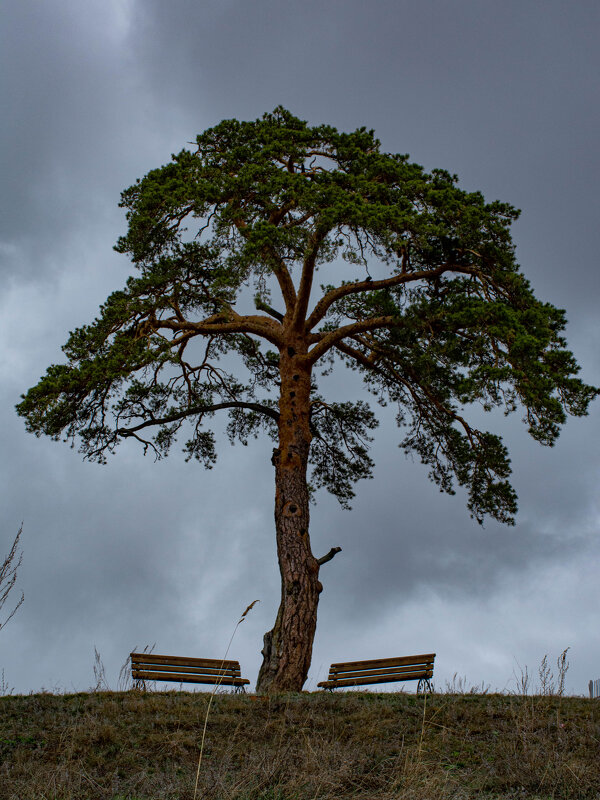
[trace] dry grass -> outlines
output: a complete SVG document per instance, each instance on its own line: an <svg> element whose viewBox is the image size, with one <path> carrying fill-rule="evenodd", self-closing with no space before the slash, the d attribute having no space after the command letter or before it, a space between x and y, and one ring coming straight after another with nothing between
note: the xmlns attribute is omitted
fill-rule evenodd
<svg viewBox="0 0 600 800"><path fill-rule="evenodd" d="M206 736L198 796L206 800L341 800L348 797L357 800L414 800L490 798L600 798L600 703L580 697L434 694L425 699L403 693L383 694L351 692L347 693L307 693L266 698L249 695L217 694L214 698ZM126 691L63 695L45 694L0 697L0 800L192 800L202 731L210 693Z"/></svg>
<svg viewBox="0 0 600 800"><path fill-rule="evenodd" d="M16 582L18 570L22 562L22 552L19 552L19 544L23 526L21 525L9 551L8 554L0 565L0 611L1 611L9 596ZM6 625L24 601L24 594L22 593L20 598L17 603L4 622L0 622L0 630Z"/></svg>

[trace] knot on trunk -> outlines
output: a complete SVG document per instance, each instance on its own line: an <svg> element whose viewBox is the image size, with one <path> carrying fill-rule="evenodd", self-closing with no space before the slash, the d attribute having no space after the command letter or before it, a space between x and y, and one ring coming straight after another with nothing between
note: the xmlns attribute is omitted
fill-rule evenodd
<svg viewBox="0 0 600 800"><path fill-rule="evenodd" d="M293 501L289 501L284 505L283 510L283 515L287 517L298 517L302 515L302 510L299 504Z"/></svg>
<svg viewBox="0 0 600 800"><path fill-rule="evenodd" d="M287 596L293 599L293 600L297 600L300 595L302 587L300 581L296 580L292 580L286 587Z"/></svg>
<svg viewBox="0 0 600 800"><path fill-rule="evenodd" d="M274 466L278 466L280 460L280 456L281 452L279 448L274 448L272 452L271 462Z"/></svg>

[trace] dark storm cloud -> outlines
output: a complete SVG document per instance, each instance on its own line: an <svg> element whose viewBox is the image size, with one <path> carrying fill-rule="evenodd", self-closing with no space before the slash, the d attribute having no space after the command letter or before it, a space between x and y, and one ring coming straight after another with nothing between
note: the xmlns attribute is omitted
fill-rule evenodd
<svg viewBox="0 0 600 800"><path fill-rule="evenodd" d="M100 167L100 161L106 162L112 136L105 124L107 117L120 109L123 101L113 93L121 60L117 42L106 41L107 29L81 25L83 17L67 4L15 4L5 14L1 52L3 81L2 108L10 108L10 114L4 116L0 143L4 189L9 200L3 212L3 244L26 245L34 248L27 263L19 262L22 269L35 270L53 235L55 247L69 226L80 226L101 209L97 204L106 170ZM5 271L15 266L5 259Z"/></svg>
<svg viewBox="0 0 600 800"><path fill-rule="evenodd" d="M600 23L600 10L595 3L578 4L577 8L560 3L385 2L310 2L292 5L265 1L254 3L152 3L137 7L136 28L144 34L132 44L161 103L188 108L191 119L210 104L215 122L227 115L252 119L281 103L313 123L328 122L350 130L361 125L374 128L388 150L408 153L428 167L443 167L458 173L465 186L508 201L525 210L524 221L536 249L527 246L529 237L517 225L517 237L533 277L544 280L543 291L556 298L566 290L561 274L547 268L554 261L571 270L574 261L582 274L567 286L578 306L593 310L586 273L596 272L587 262L590 244L600 245L593 205L580 202L598 184L599 162L581 155L593 151L600 132L597 80L596 32ZM565 222L559 237L550 222L558 218Z"/></svg>
<svg viewBox="0 0 600 800"><path fill-rule="evenodd" d="M99 646L113 679L131 646L157 643L157 650L220 656L240 613L256 596L262 599L236 635L235 656L256 675L262 633L272 626L278 600L278 578L273 536L273 474L268 441L232 448L221 437L220 460L212 472L184 462L178 447L159 465L133 447L122 447L105 468L83 463L75 450L27 435L13 405L59 353L69 330L90 320L109 292L122 286L130 266L110 249L125 226L118 192L224 117L253 119L281 104L313 124L330 123L348 131L362 125L375 128L385 150L409 153L416 162L458 173L462 186L524 209L515 231L518 258L540 297L567 309L569 340L590 382L598 382L600 342L597 320L598 184L597 4L456 2L253 2L58 2L7 3L0 53L3 81L1 269L10 277L0 301L2 444L3 550L24 518L22 582L27 601L1 636L0 666L21 692L41 686L86 687L92 680L93 645ZM363 657L369 648L384 656L398 641L445 651L450 678L462 656L455 642L478 654L474 677L504 656L570 632L579 649L578 681L600 657L581 609L599 599L581 564L597 564L598 409L588 419L570 422L556 447L548 451L531 442L518 418L484 417L480 424L506 435L521 509L514 530L489 522L483 530L469 519L462 494L449 499L428 482L425 467L406 459L397 446L402 436L388 412L376 434L374 480L359 484L353 512L345 512L327 495L311 510L313 548L318 556L337 544L344 549L321 573L324 584L313 674L337 647L341 658ZM355 376L338 372L326 388L339 399L366 397ZM563 593L562 611L551 596L553 580ZM535 608L553 608L547 619Z"/></svg>
<svg viewBox="0 0 600 800"><path fill-rule="evenodd" d="M106 243L107 229L121 227L123 215L117 207L120 191L154 163L153 147L158 136L168 158L168 122L157 117L127 43L129 2L83 3L65 1L57 3L11 3L4 9L0 48L0 66L3 76L0 105L4 109L0 140L3 199L0 239L0 256L3 274L17 274L21 277L60 272L80 236L87 242L97 234ZM110 246L105 251L104 260L111 258Z"/></svg>

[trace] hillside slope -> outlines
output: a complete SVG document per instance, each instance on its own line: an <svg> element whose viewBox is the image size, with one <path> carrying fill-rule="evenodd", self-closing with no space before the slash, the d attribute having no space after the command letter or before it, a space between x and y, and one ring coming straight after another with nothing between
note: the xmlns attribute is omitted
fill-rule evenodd
<svg viewBox="0 0 600 800"><path fill-rule="evenodd" d="M435 694L425 698L403 693L383 694L356 692L289 695L268 698L249 695L216 694L210 711L197 795L205 800L342 800L503 798L600 798L600 701L577 698ZM0 697L0 800L192 800L208 697L208 693L128 691L62 695L45 694Z"/></svg>

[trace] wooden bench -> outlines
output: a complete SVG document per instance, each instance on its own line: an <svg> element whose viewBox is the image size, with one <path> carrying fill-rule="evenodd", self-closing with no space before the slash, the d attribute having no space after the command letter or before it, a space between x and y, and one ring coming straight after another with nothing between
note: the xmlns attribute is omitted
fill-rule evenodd
<svg viewBox="0 0 600 800"><path fill-rule="evenodd" d="M244 686L251 682L241 677L240 665L237 661L217 659L202 659L142 653L130 653L132 677L137 686L144 685L145 680L157 680L175 682L184 682L233 686L238 691L246 692Z"/></svg>
<svg viewBox="0 0 600 800"><path fill-rule="evenodd" d="M340 663L331 664L328 680L318 683L319 687L331 690L340 687L418 680L417 693L421 693L423 687L432 692L430 680L433 675L435 654L423 654L396 658Z"/></svg>

